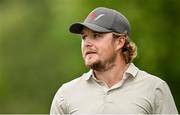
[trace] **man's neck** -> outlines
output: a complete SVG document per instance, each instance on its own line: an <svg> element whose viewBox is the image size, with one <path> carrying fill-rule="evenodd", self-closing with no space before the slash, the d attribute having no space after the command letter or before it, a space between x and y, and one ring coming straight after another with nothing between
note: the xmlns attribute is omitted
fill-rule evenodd
<svg viewBox="0 0 180 115"><path fill-rule="evenodd" d="M111 69L104 71L98 71L94 70L95 77L99 80L101 80L105 82L108 86L109 88L111 87L120 81L123 77L124 72L126 71L129 65L130 64L126 64L123 60L123 62L116 63Z"/></svg>

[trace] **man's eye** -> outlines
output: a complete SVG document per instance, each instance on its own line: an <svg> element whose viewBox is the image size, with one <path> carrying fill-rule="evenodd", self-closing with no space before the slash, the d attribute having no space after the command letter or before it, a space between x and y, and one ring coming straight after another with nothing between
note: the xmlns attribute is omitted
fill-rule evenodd
<svg viewBox="0 0 180 115"><path fill-rule="evenodd" d="M94 38L98 38L103 36L99 33L94 33Z"/></svg>
<svg viewBox="0 0 180 115"><path fill-rule="evenodd" d="M83 35L82 34L81 39L85 40L87 36Z"/></svg>

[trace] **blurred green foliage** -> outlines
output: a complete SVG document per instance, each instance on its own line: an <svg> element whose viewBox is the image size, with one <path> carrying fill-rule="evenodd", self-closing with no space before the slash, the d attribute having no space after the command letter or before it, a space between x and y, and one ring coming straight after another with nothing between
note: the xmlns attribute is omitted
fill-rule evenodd
<svg viewBox="0 0 180 115"><path fill-rule="evenodd" d="M79 76L87 70L84 65L81 55L80 46L80 41L79 36L70 34L68 30L70 24L77 21L83 21L87 14L95 8L101 6L112 8L121 11L129 20L132 27L132 33L131 38L138 46L138 56L135 60L134 63L140 68L164 79L169 84L178 109L180 108L180 94L178 88L180 88L180 51L180 4L180 0L0 0L0 113L49 113L51 102L55 93L62 83L69 81Z"/></svg>

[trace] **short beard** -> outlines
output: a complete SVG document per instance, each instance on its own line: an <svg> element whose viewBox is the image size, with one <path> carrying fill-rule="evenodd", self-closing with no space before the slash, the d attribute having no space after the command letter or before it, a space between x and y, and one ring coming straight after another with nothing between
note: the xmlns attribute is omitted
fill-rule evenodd
<svg viewBox="0 0 180 115"><path fill-rule="evenodd" d="M86 66L96 71L100 71L101 72L106 71L112 68L115 64L114 63L116 59L116 53L114 53L110 58L105 60L106 61L101 62L103 61L99 61L93 64L89 65Z"/></svg>

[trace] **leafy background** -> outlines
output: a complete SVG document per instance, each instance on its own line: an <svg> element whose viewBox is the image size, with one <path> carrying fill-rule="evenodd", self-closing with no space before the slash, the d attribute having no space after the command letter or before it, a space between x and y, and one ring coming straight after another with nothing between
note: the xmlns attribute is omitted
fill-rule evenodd
<svg viewBox="0 0 180 115"><path fill-rule="evenodd" d="M0 0L0 113L49 113L51 102L55 93L62 83L67 82L79 76L87 70L84 65L81 55L80 46L80 40L78 35L74 35L68 32L69 25L74 22L83 21L87 14L95 8L101 6L112 8L117 10L124 14L130 21L132 28L132 33L131 38L138 46L138 56L134 62L138 67L165 80L169 85L178 109L180 108L180 95L179 91L180 83L180 50L180 1L178 0Z"/></svg>

